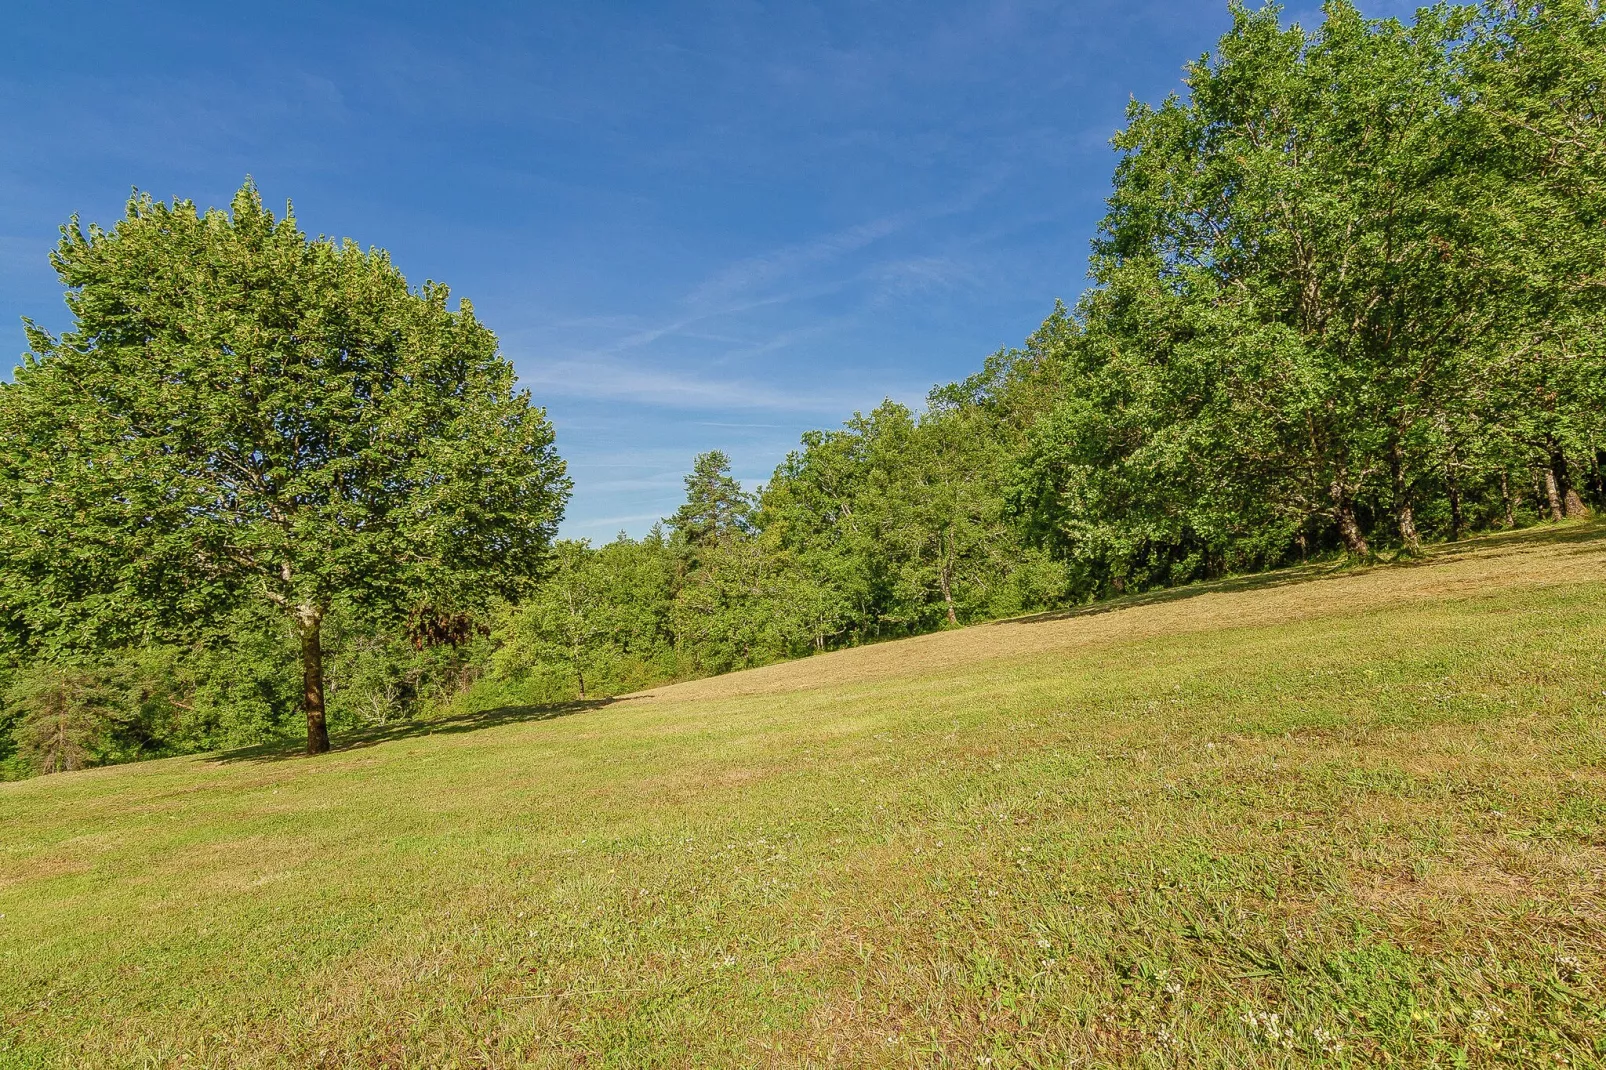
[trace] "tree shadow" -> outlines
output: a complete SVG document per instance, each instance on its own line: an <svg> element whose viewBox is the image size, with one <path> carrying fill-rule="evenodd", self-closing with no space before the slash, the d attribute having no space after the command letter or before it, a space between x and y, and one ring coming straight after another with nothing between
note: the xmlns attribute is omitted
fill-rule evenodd
<svg viewBox="0 0 1606 1070"><path fill-rule="evenodd" d="M342 732L332 742L330 753L343 753L403 739L434 735L451 735L516 724L553 720L601 708L625 699L611 697L540 705L511 705L429 720L410 720ZM212 760L221 763L250 762L274 762L306 757L304 745L292 740L275 740L266 743L224 751L213 756Z"/></svg>
<svg viewBox="0 0 1606 1070"><path fill-rule="evenodd" d="M1474 555L1491 556L1543 546L1567 546L1582 547L1606 537L1606 522L1590 518L1556 523L1546 521L1529 527L1481 534L1458 541L1435 544L1421 557L1391 563L1409 567L1457 560Z"/></svg>
<svg viewBox="0 0 1606 1070"><path fill-rule="evenodd" d="M1571 553L1582 553L1606 536L1606 521L1586 520L1558 524L1546 523L1516 530L1483 534L1452 543L1435 544L1418 557L1379 558L1373 561L1331 561L1298 565L1270 572L1229 577L1116 597L1082 606L1044 612L992 622L998 625L1028 624L1075 619L1141 607L1182 601L1209 594L1257 591L1320 582L1379 569L1410 568L1448 563L1474 556L1490 557L1525 551L1541 546L1572 547Z"/></svg>

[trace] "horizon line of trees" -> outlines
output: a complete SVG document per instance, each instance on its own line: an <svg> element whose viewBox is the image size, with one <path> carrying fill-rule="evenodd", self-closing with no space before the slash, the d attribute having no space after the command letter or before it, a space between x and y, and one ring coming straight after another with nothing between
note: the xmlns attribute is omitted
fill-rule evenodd
<svg viewBox="0 0 1606 1070"><path fill-rule="evenodd" d="M1319 27L1284 25L1279 7L1237 4L1217 51L1187 66L1186 94L1129 108L1107 212L1092 250L1092 287L1073 307L1058 306L1022 347L993 354L972 378L934 389L920 413L889 401L833 430L809 432L756 493L745 492L718 451L697 457L682 508L645 536L595 546L550 535L568 487L538 420L529 426L531 519L520 583L496 590L482 577L522 506L501 513L472 562L452 558L449 532L412 572L369 592L329 586L318 616L329 637L329 712L336 725L382 724L429 709L585 699L825 650L1327 556L1418 555L1426 542L1582 515L1606 505L1606 17L1596 0L1425 7L1412 22L1366 19L1346 0L1328 0ZM233 599L200 629L52 648L34 623L0 670L0 766L13 774L259 740L282 732L297 714L297 635L269 601ZM53 614L79 604L56 590ZM0 622L23 611L0 597ZM41 367L60 352L39 341Z"/></svg>

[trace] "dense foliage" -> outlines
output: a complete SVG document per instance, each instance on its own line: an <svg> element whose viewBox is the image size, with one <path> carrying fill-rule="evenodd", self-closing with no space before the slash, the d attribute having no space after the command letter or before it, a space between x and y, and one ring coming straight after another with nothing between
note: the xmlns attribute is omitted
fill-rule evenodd
<svg viewBox="0 0 1606 1070"><path fill-rule="evenodd" d="M1284 25L1277 7L1238 7L1217 52L1188 66L1185 95L1131 107L1087 295L966 381L934 389L921 413L889 401L831 431L811 431L756 494L743 490L718 452L697 458L682 509L642 540L557 543L535 588L494 591L457 577L534 574L564 490L545 422L492 421L506 440L453 432L421 492L453 519L381 534L353 518L344 480L391 494L361 466L320 462L305 497L312 588L276 592L289 607L313 600L341 637L329 669L332 717L351 724L405 717L428 705L539 702L591 697L827 649L1327 555L1415 555L1425 540L1578 515L1606 502L1606 18L1594 0L1425 8L1412 23L1370 19L1334 0L1316 29ZM195 476L217 456L175 424L156 438L132 437L131 415L174 403L234 429L239 392L208 401L213 379L171 375L132 385L152 343L98 295L107 236L70 229L57 259L79 314L105 326L57 341L35 332L35 354L0 400L8 453L6 509L55 526L53 539L6 543L0 609L11 646L5 707L15 772L260 739L288 723L296 639L260 605L233 596L254 582L272 595L295 525L246 540L220 537L218 509L240 509L250 487ZM445 313L443 290L411 296L381 257L294 240L311 251L296 293L328 274L399 319L337 303L307 321L310 331L415 331L427 354L494 353L494 340L465 312ZM393 457L386 443L427 440L468 410L411 396L390 436L332 410L332 457ZM186 246L120 260L126 286L180 287L197 269ZM201 251L226 222L137 203L128 224L173 218ZM282 228L246 199L231 224L268 251ZM104 425L53 410L94 372L93 404L118 418ZM48 494L38 475L88 445L95 460ZM130 492L121 450L131 441L163 477ZM224 376L237 389L300 389L240 367ZM484 396L517 407L502 365L490 363ZM207 629L147 628L152 605ZM375 554L459 567L370 569ZM249 348L220 332L205 341L227 357Z"/></svg>
<svg viewBox="0 0 1606 1070"><path fill-rule="evenodd" d="M453 313L441 285L413 291L383 253L305 237L291 219L275 220L248 182L228 213L136 196L113 230L69 224L52 258L76 327L59 339L28 323L31 351L0 395L0 614L12 649L64 665L102 660L107 651L184 640L252 609L276 613L294 632L300 651L309 754L328 750L322 657L324 623L336 612L376 627L404 623L431 639L490 599L513 594L542 567L568 488L546 416L513 386L513 369L467 303ZM27 672L16 686L19 706L102 723L103 683L36 688ZM77 761L93 734L61 732L58 764ZM61 677L100 681L99 669L75 668Z"/></svg>

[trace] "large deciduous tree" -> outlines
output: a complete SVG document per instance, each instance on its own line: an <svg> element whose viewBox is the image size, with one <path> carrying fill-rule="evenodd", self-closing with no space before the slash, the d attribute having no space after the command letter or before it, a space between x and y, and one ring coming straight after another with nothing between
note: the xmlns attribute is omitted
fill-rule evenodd
<svg viewBox="0 0 1606 1070"><path fill-rule="evenodd" d="M446 287L432 283L414 291L384 252L303 235L290 214L276 220L248 181L226 212L136 195L112 229L69 223L52 258L75 322L59 339L29 322L30 351L0 395L0 618L17 644L36 653L69 652L181 632L253 599L273 606L293 625L302 651L308 753L327 751L320 625L337 601L396 620L450 619L519 587L541 569L570 487L545 413L515 386L513 369L465 300L452 312Z"/></svg>
<svg viewBox="0 0 1606 1070"><path fill-rule="evenodd" d="M1482 268L1499 288L1496 327L1475 352L1481 363L1464 388L1484 416L1484 433L1502 459L1502 477L1510 480L1512 468L1531 468L1552 519L1581 512L1580 484L1585 462L1598 471L1602 412L1606 405L1606 184L1606 12L1596 0L1491 4L1477 26L1463 97L1467 101L1454 139L1469 161L1457 200L1476 210L1485 238Z"/></svg>
<svg viewBox="0 0 1606 1070"><path fill-rule="evenodd" d="M1072 527L1102 526L1134 543L1198 544L1209 557L1250 531L1304 532L1314 524L1334 529L1351 553L1370 555L1365 520L1387 511L1406 550L1418 549L1417 512L1422 485L1461 469L1473 350L1497 328L1504 298L1501 280L1486 269L1483 207L1491 191L1466 180L1461 96L1472 13L1466 9L1424 8L1413 25L1363 18L1347 0L1327 0L1319 29L1281 26L1278 7L1233 5L1234 26L1216 54L1189 66L1189 94L1155 108L1134 104L1115 145L1123 152L1093 268L1101 287L1084 301L1084 364L1093 383L1077 390L1093 407L1064 406L1048 445L1072 441L1058 495L1072 506Z"/></svg>

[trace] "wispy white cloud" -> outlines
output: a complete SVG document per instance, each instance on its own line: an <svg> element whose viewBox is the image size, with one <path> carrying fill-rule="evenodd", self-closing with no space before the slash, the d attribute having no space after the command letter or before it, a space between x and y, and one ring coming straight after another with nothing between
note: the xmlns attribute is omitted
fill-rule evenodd
<svg viewBox="0 0 1606 1070"><path fill-rule="evenodd" d="M716 410L766 410L804 414L840 412L849 401L840 393L810 393L791 390L779 385L693 375L598 355L587 358L547 362L522 374L521 381L537 393L592 400L612 400L652 406Z"/></svg>
<svg viewBox="0 0 1606 1070"><path fill-rule="evenodd" d="M735 262L704 281L687 296L685 303L695 309L722 308L757 289L783 279L792 277L806 269L826 264L858 251L905 228L919 216L913 213L902 213L863 223L804 242L785 246Z"/></svg>
<svg viewBox="0 0 1606 1070"><path fill-rule="evenodd" d="M595 480L587 483L587 490L592 493L601 494L620 491L656 490L678 490L682 487L685 474L683 467L646 477L627 479Z"/></svg>
<svg viewBox="0 0 1606 1070"><path fill-rule="evenodd" d="M595 543L611 541L622 531L646 526L664 519L659 512L637 513L610 517L567 520L560 526L560 536L566 538L584 538Z"/></svg>
<svg viewBox="0 0 1606 1070"><path fill-rule="evenodd" d="M679 303L683 312L647 327L634 324L620 337L595 349L598 354L613 355L650 346L669 338L730 339L723 332L711 331L706 324L767 308L821 298L869 282L904 290L951 282L965 275L962 266L939 257L888 258L853 271L832 270L822 278L819 273L909 228L971 210L999 185L1002 175L993 175L953 198L913 210L875 218L801 242L787 244L736 261L713 273L686 293ZM741 344L737 350L714 356L714 362L777 351L805 337L816 337L852 320L846 315L777 334L766 340ZM570 321L575 326L626 326L616 319L607 317Z"/></svg>
<svg viewBox="0 0 1606 1070"><path fill-rule="evenodd" d="M658 513L638 513L628 515L599 518L586 521L587 526L595 528L605 526L649 520L656 520L660 518Z"/></svg>

